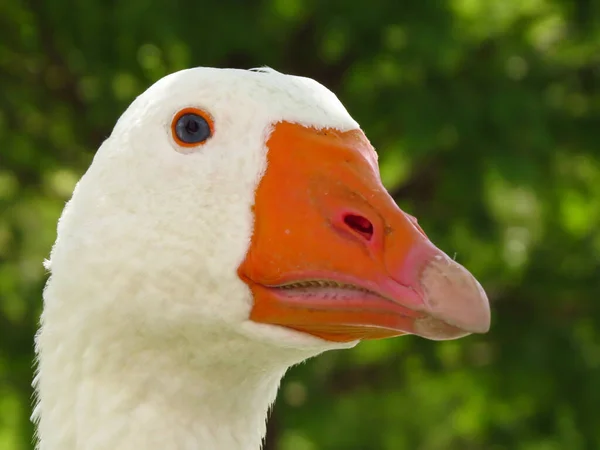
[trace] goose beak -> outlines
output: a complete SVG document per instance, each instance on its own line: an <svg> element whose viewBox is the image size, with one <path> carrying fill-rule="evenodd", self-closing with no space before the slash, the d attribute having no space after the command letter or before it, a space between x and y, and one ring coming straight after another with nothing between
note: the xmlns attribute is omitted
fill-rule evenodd
<svg viewBox="0 0 600 450"><path fill-rule="evenodd" d="M485 292L475 278L463 267L433 245L413 217L400 210L381 183L375 152L361 130L343 132L327 129L319 130L283 122L276 125L268 141L268 166L257 189L254 208L255 227L251 245L238 273L251 289L254 299L250 319L256 322L287 327L331 341L345 342L361 339L376 339L406 334L415 334L433 340L456 339L472 333L486 333L490 326L490 308Z"/></svg>

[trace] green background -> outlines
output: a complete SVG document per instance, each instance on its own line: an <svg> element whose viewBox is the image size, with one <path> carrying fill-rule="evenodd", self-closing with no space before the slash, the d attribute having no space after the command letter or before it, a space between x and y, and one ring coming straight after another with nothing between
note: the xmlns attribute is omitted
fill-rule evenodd
<svg viewBox="0 0 600 450"><path fill-rule="evenodd" d="M490 334L440 344L411 337L362 344L352 351L332 352L292 370L283 384L269 427L268 450L397 450L547 450L600 449L600 169L600 3L594 0L320 0L209 1L205 0L0 0L0 450L31 449L30 426L32 346L46 276L42 264L55 237L55 223L77 180L123 110L135 96L164 74L190 66L249 67L268 65L280 71L313 77L335 91L378 149L384 181L402 208L416 216L434 242L470 269L482 281L493 304L493 324Z"/></svg>

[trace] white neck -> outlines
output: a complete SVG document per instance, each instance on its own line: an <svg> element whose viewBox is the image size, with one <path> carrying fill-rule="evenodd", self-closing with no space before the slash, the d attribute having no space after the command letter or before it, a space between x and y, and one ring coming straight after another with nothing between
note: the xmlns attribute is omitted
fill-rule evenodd
<svg viewBox="0 0 600 450"><path fill-rule="evenodd" d="M52 322L53 308L47 302L37 343L39 358L39 372L36 382L39 400L34 416L38 423L39 450L128 450L132 449L221 450L258 450L265 433L268 409L274 400L280 381L291 361L271 355L256 342L251 343L222 334L220 330L203 330L207 342L203 349L194 348L184 336L168 338L142 335L124 337L115 327L95 326L93 315L77 322L85 325L81 329L77 323Z"/></svg>

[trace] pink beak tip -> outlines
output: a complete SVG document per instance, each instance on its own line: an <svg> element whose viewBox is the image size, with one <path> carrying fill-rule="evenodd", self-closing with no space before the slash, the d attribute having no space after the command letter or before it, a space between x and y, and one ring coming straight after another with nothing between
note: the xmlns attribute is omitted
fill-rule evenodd
<svg viewBox="0 0 600 450"><path fill-rule="evenodd" d="M443 253L434 257L429 262L421 273L421 284L427 309L426 312L435 318L462 330L467 333L487 333L490 328L491 320L490 305L486 294L482 286L469 271Z"/></svg>

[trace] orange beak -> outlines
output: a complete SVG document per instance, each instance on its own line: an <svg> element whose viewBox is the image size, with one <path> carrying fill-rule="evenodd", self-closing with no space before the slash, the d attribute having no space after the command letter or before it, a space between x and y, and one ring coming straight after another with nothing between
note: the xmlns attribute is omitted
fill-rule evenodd
<svg viewBox="0 0 600 450"><path fill-rule="evenodd" d="M344 342L359 339L376 339L410 333L437 340L460 338L470 333L486 333L490 325L490 311L486 294L472 275L431 243L414 218L399 209L380 181L375 152L362 131L318 130L284 122L276 125L268 142L268 166L256 192L254 233L249 250L238 272L253 292L254 302L250 318L256 322L284 326L329 340Z"/></svg>

